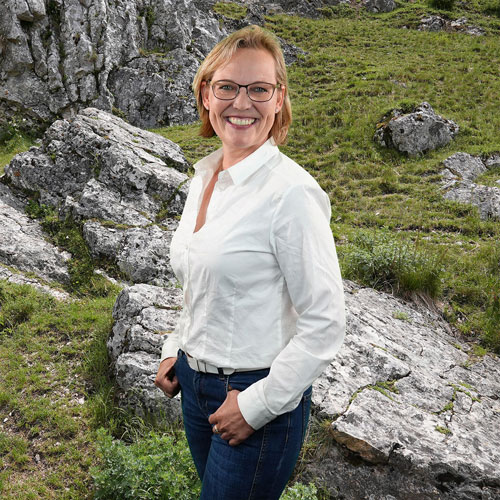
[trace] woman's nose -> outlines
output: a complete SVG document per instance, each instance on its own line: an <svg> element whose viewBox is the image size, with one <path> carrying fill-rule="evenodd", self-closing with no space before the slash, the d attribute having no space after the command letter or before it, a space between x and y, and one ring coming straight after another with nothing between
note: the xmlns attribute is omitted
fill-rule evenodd
<svg viewBox="0 0 500 500"><path fill-rule="evenodd" d="M247 109L251 107L252 106L252 102L249 97L246 88L240 88L239 92L234 100L233 106L236 108L241 109Z"/></svg>

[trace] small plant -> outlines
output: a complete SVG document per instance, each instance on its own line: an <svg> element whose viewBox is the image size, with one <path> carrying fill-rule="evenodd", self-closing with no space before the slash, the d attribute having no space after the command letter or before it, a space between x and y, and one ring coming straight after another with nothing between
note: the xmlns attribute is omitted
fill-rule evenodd
<svg viewBox="0 0 500 500"><path fill-rule="evenodd" d="M440 291L441 259L417 247L415 243L392 236L387 230L372 233L359 232L354 239L353 245L341 251L344 277L360 281L365 284L374 288L389 290L397 294L422 293L435 298Z"/></svg>
<svg viewBox="0 0 500 500"><path fill-rule="evenodd" d="M288 487L282 495L280 500L318 500L317 493L317 489L314 484L310 483L306 485L302 483L296 483L293 485Z"/></svg>
<svg viewBox="0 0 500 500"><path fill-rule="evenodd" d="M232 2L217 2L213 8L214 12L223 16L229 19L238 20L244 19L247 13L247 6L242 6Z"/></svg>
<svg viewBox="0 0 500 500"><path fill-rule="evenodd" d="M404 321L410 321L410 319L409 315L405 312L397 310L398 311L394 311L392 315L394 319L398 319Z"/></svg>
<svg viewBox="0 0 500 500"><path fill-rule="evenodd" d="M443 426L436 425L435 430L445 435L451 435L452 433L452 431L446 427L441 427Z"/></svg>
<svg viewBox="0 0 500 500"><path fill-rule="evenodd" d="M152 500L161 499L191 500L199 496L200 484L189 451L185 437L181 432L175 435L166 434L162 435L152 431L145 437L127 445L122 441L114 440L106 430L100 428L97 434L99 447L102 460L101 466L92 468L91 473L94 480L96 500Z"/></svg>

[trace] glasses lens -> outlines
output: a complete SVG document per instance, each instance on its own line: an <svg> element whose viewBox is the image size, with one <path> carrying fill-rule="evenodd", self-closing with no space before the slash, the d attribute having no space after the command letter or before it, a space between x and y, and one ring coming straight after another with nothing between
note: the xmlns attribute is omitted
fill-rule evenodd
<svg viewBox="0 0 500 500"><path fill-rule="evenodd" d="M253 101L263 102L267 101L271 99L273 95L275 86L271 84L265 83L256 83L248 86L248 92L250 99L255 100Z"/></svg>
<svg viewBox="0 0 500 500"><path fill-rule="evenodd" d="M228 81L217 81L212 84L214 93L217 98L222 99L230 100L235 98L238 92L238 86L234 82Z"/></svg>

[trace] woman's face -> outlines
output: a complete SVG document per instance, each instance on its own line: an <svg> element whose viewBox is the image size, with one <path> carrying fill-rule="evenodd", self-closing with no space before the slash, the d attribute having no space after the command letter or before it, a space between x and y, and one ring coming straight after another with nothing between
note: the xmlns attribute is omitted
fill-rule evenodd
<svg viewBox="0 0 500 500"><path fill-rule="evenodd" d="M283 104L283 91L276 89L272 98L266 102L256 102L249 99L245 88L241 88L235 99L231 100L221 100L215 97L210 85L203 81L202 88L204 106L209 110L209 118L213 128L223 144L224 153L236 154L242 158L247 156L257 149L268 139L276 114L281 108ZM247 48L238 50L228 63L216 70L211 81L228 80L244 86L256 82L277 83L275 62L273 56L264 49L254 49Z"/></svg>

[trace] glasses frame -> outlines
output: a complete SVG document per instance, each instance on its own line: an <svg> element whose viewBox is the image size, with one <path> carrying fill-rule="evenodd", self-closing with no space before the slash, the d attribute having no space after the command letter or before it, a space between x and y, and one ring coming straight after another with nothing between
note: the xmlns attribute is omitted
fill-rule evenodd
<svg viewBox="0 0 500 500"><path fill-rule="evenodd" d="M249 84L245 85L241 85L233 81L229 80L218 80L214 82L208 80L207 82L212 88L213 93L216 98L220 100L227 101L235 100L238 96L241 88L245 88L247 96L252 102L259 102L257 103L269 102L273 97L276 89L282 89L282 83L273 84L266 82L261 81L253 82ZM271 96L266 100L260 101L253 99L250 95L248 91L248 87L254 85L263 83L267 85L272 85L273 89ZM233 98L221 98L216 95L214 88L214 84L218 83L220 82L230 82L238 87L236 94Z"/></svg>

